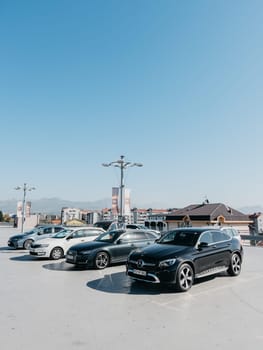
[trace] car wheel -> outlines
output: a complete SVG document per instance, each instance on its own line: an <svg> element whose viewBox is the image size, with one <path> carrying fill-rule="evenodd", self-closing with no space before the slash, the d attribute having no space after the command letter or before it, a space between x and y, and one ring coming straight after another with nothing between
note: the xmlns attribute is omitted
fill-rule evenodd
<svg viewBox="0 0 263 350"><path fill-rule="evenodd" d="M53 248L50 254L50 258L53 260L57 260L62 258L64 256L64 252L62 248L58 247L54 247L56 248Z"/></svg>
<svg viewBox="0 0 263 350"><path fill-rule="evenodd" d="M232 254L230 263L229 267L227 271L229 275L234 276L238 276L240 274L241 270L241 258L239 254L235 253L233 254Z"/></svg>
<svg viewBox="0 0 263 350"><path fill-rule="evenodd" d="M185 263L186 264L182 264L179 269L177 274L176 289L177 291L184 292L188 291L192 286L194 279L194 275L192 267L189 264Z"/></svg>
<svg viewBox="0 0 263 350"><path fill-rule="evenodd" d="M33 241L34 240L29 239L25 241L23 245L24 249L25 249L29 250L31 245Z"/></svg>
<svg viewBox="0 0 263 350"><path fill-rule="evenodd" d="M95 258L95 267L98 269L102 269L106 268L109 264L110 260L109 255L105 252L101 252L97 253L97 254Z"/></svg>

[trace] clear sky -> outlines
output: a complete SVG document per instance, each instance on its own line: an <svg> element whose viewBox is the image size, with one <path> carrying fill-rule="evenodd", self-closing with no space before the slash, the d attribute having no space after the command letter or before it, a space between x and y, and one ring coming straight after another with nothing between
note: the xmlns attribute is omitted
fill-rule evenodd
<svg viewBox="0 0 263 350"><path fill-rule="evenodd" d="M15 186L27 183L37 188L30 196L30 200L55 197L71 200L93 201L111 197L111 188L120 184L120 170L116 168L103 168L101 164L119 159L124 154L127 161L144 163L142 168L130 168L125 171L125 186L131 189L131 206L179 207L202 202L206 197L212 202L221 202L236 208L248 205L263 205L263 164L262 159L263 109L263 28L262 24L263 0L44 0L0 0L0 136L1 156L0 199L21 198L22 194L14 190Z"/></svg>

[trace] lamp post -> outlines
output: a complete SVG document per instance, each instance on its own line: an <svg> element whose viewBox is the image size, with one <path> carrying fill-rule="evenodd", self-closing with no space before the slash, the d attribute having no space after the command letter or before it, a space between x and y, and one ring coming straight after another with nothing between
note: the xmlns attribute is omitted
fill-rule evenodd
<svg viewBox="0 0 263 350"><path fill-rule="evenodd" d="M22 221L21 230L23 234L24 223L25 215L25 207L26 195L27 191L31 191L36 189L35 187L31 187L26 183L24 183L23 186L19 186L15 187L15 190L22 190L23 192L22 210Z"/></svg>
<svg viewBox="0 0 263 350"><path fill-rule="evenodd" d="M113 166L116 167L120 168L121 173L120 182L120 219L122 223L123 221L123 200L124 182L124 170L128 168L129 167L135 167L133 166L141 167L144 165L140 163L132 163L124 160L124 156L122 155L121 155L119 160L108 163L103 163L102 166L107 167Z"/></svg>

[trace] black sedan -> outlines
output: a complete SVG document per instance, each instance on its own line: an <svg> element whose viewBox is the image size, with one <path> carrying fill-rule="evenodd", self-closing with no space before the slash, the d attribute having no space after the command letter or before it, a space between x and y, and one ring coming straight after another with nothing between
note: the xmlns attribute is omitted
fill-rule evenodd
<svg viewBox="0 0 263 350"><path fill-rule="evenodd" d="M103 269L113 263L126 262L128 256L131 251L138 248L142 248L155 242L158 236L153 233L146 230L117 230L106 232L102 234L92 242L83 243L72 246L67 252L66 257L66 262L76 265L84 265L97 268L98 269Z"/></svg>
<svg viewBox="0 0 263 350"><path fill-rule="evenodd" d="M239 239L232 237L222 230L206 228L185 228L177 229L168 232L154 244L139 251L132 252L127 259L126 270L127 275L136 280L144 281L154 283L168 284L174 286L177 291L186 291L190 289L195 279L216 274L220 272L227 271L229 275L236 276L240 274L243 255L243 249Z"/></svg>

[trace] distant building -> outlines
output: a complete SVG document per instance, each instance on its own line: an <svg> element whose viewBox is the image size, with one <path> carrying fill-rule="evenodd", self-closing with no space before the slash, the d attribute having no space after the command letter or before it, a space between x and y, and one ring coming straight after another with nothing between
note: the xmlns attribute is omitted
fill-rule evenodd
<svg viewBox="0 0 263 350"><path fill-rule="evenodd" d="M253 234L263 234L263 213L259 212L257 213L256 213L249 215L249 217L252 221L253 222L249 225L250 229L250 233Z"/></svg>
<svg viewBox="0 0 263 350"><path fill-rule="evenodd" d="M73 208L63 207L61 211L61 223L64 224L68 221L71 220L76 219L81 220L81 209L75 208Z"/></svg>
<svg viewBox="0 0 263 350"><path fill-rule="evenodd" d="M224 204L220 203L210 203L206 201L201 204L192 204L187 206L181 209L175 209L168 213L163 215L162 220L166 223L168 230L180 227L195 226L230 226L234 227L239 230L240 234L247 234L249 230L248 225L252 223L252 221L249 216L242 213ZM156 219L161 219L158 215L153 215L149 217L149 221Z"/></svg>

